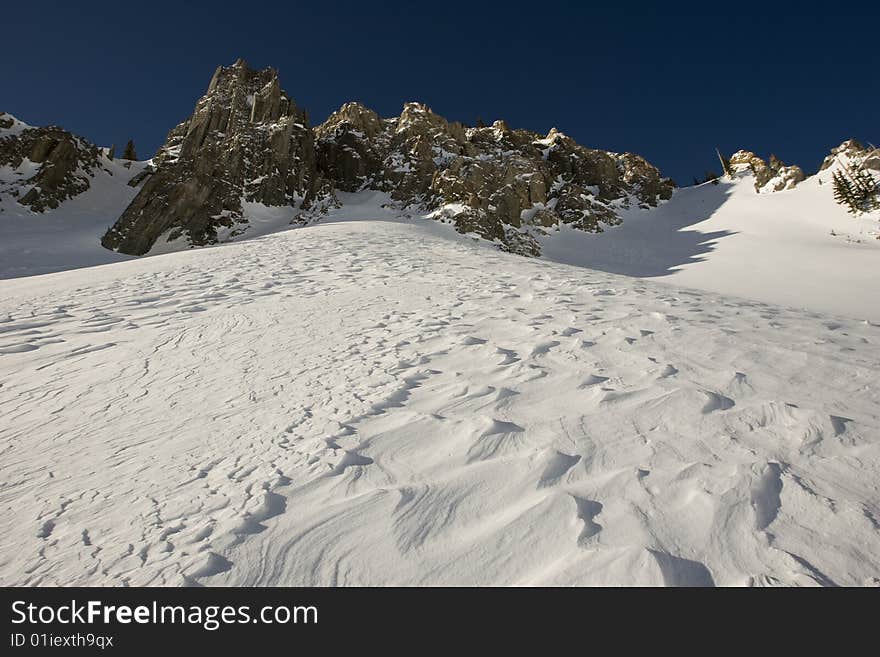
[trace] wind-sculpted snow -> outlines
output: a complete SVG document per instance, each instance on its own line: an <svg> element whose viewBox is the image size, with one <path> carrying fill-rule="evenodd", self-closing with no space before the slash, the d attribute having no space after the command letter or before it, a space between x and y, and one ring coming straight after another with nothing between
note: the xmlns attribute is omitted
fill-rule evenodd
<svg viewBox="0 0 880 657"><path fill-rule="evenodd" d="M320 225L227 246L0 283L0 499L3 505L0 584L279 585L427 584L868 585L880 583L880 391L880 326L513 256L414 225L366 222Z"/></svg>

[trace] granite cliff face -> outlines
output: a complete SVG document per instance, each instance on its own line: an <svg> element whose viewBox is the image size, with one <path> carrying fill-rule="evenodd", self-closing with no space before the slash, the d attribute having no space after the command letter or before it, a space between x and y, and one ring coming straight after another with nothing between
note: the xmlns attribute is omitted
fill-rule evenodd
<svg viewBox="0 0 880 657"><path fill-rule="evenodd" d="M97 147L85 140L57 126L35 128L25 124L6 113L0 112L0 167L9 167L14 175L11 180L0 182L0 191L17 199L19 203L36 212L57 208L60 203L89 189L90 181L99 165L101 153Z"/></svg>
<svg viewBox="0 0 880 657"><path fill-rule="evenodd" d="M318 194L322 183L316 169L313 137L305 113L281 90L276 70L253 71L241 59L230 67L219 67L191 117L173 129L153 160L153 169L137 196L102 240L105 247L135 255L145 254L161 238L168 240L184 239L191 245L207 245L246 231L248 222L241 203L249 202L272 206L290 206L292 219L299 210L308 208Z"/></svg>
<svg viewBox="0 0 880 657"><path fill-rule="evenodd" d="M586 149L555 129L545 136L523 130L512 130L501 120L489 127L474 128L450 122L420 103L407 103L399 117L384 119L360 104L348 103L312 131L304 113L280 87L275 70L254 71L240 60L231 67L219 67L192 116L171 131L138 195L101 241L108 248L135 255L147 253L157 241L183 239L190 245L212 244L246 232L249 220L243 202L290 209L290 222L307 221L302 212L335 202L334 189L351 192L367 189L386 191L400 206L418 206L467 233L475 233L507 250L533 255L540 252L534 234L562 223L595 233L620 221L616 210L634 203L648 208L671 196L673 184L640 156Z"/></svg>

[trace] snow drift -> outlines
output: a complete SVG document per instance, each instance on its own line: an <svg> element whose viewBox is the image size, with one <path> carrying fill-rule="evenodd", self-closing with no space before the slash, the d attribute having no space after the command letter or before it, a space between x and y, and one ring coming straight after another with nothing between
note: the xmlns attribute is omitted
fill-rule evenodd
<svg viewBox="0 0 880 657"><path fill-rule="evenodd" d="M229 245L69 272L0 282L0 450L0 498L3 504L0 580L3 584L249 585L478 584L557 585L877 585L880 568L880 501L876 484L880 467L880 327L871 323L505 254L429 222L364 221L319 225Z"/></svg>

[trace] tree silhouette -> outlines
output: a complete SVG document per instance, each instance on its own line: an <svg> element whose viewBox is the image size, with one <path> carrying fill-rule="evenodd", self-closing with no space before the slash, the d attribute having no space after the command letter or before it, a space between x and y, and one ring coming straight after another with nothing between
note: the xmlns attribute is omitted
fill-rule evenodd
<svg viewBox="0 0 880 657"><path fill-rule="evenodd" d="M880 208L880 190L872 174L860 166L855 170L844 164L842 168L832 174L833 184L833 190L835 201L842 205L846 205L848 212L856 216Z"/></svg>
<svg viewBox="0 0 880 657"><path fill-rule="evenodd" d="M138 159L137 157L133 140L129 140L126 145L123 154L122 158L128 160L133 161Z"/></svg>

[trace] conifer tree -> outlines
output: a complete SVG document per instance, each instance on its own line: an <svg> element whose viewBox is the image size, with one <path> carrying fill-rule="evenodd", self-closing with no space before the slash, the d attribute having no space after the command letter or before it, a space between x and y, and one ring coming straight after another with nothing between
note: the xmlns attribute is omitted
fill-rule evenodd
<svg viewBox="0 0 880 657"><path fill-rule="evenodd" d="M853 173L853 182L864 211L869 211L877 206L880 201L877 197L878 189L877 183L871 174L863 168L860 168Z"/></svg>
<svg viewBox="0 0 880 657"><path fill-rule="evenodd" d="M832 174L834 197L839 204L846 205L849 212L855 216L880 208L880 188L871 173L861 167L854 169L844 164L842 169Z"/></svg>
<svg viewBox="0 0 880 657"><path fill-rule="evenodd" d="M833 180L833 193L835 201L840 204L848 206L848 211L854 214L858 212L858 207L852 183L841 171L835 171L832 176Z"/></svg>
<svg viewBox="0 0 880 657"><path fill-rule="evenodd" d="M129 140L126 145L124 151L122 158L128 160L132 161L137 160L137 157L133 140Z"/></svg>

